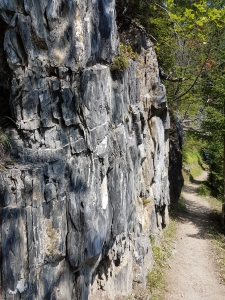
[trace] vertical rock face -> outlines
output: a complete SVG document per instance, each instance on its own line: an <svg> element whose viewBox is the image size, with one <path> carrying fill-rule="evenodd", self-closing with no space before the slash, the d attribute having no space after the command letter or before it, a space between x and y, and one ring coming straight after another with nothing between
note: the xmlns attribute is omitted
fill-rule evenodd
<svg viewBox="0 0 225 300"><path fill-rule="evenodd" d="M169 169L168 176L169 174L170 188L170 197L171 203L176 203L179 199L183 185L184 185L184 181L182 173L182 156L183 134L183 128L182 123L179 117L177 116L173 116L171 124L170 141L170 149L169 156L170 160Z"/></svg>
<svg viewBox="0 0 225 300"><path fill-rule="evenodd" d="M161 229L166 223L167 207L169 203L168 166L168 138L169 120L164 86L160 83L157 61L153 46L140 32L134 30L135 37L139 41L139 58L137 62L130 61L128 70L111 75L109 65L120 50L115 19L115 0L46 0L38 1L0 0L0 13L5 23L3 48L12 74L10 89L10 107L18 128L10 130L12 148L11 163L6 164L7 171L0 173L0 226L1 260L0 287L1 299L80 299L113 299L118 295L126 295L132 292L133 281L145 287L147 270L152 266L153 260L149 236L159 234Z"/></svg>

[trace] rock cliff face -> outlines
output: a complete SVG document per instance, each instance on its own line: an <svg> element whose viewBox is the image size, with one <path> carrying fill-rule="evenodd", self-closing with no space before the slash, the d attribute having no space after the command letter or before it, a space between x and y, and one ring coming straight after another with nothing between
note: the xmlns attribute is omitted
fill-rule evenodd
<svg viewBox="0 0 225 300"><path fill-rule="evenodd" d="M184 182L183 176L182 173L182 157L183 135L183 128L182 123L179 117L177 116L173 116L172 119L171 123L170 138L170 148L169 157L170 161L169 166L169 173L168 171L170 186L170 199L171 203L175 203L179 200L182 188L183 188Z"/></svg>
<svg viewBox="0 0 225 300"><path fill-rule="evenodd" d="M160 234L161 228L166 225L167 208L169 201L168 166L168 138L169 120L164 86L160 82L157 61L153 46L142 33L135 30L130 34L139 44L139 59L135 62L131 60L127 70L112 75L109 65L119 52L119 41L115 19L115 0L44 0L40 1L26 0L0 0L0 9L4 31L4 42L2 36L1 53L6 53L7 63L11 70L10 97L11 112L18 128L9 130L12 145L10 162L6 162L7 171L0 173L0 228L1 258L0 289L1 299L59 299L114 299L118 295L127 295L131 293L133 283L146 286L145 276L152 265L153 259L149 237Z"/></svg>

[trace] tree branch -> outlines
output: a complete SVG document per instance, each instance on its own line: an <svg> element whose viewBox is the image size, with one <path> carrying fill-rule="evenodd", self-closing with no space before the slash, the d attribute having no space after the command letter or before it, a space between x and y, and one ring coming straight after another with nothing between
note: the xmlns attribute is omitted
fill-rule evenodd
<svg viewBox="0 0 225 300"><path fill-rule="evenodd" d="M159 75L162 79L167 80L173 82L183 82L189 79L190 79L191 76L187 78L181 77L176 77L178 78L171 77L171 75L170 74L166 74L162 68L163 67L159 67Z"/></svg>
<svg viewBox="0 0 225 300"><path fill-rule="evenodd" d="M194 81L191 85L186 91L179 95L173 100L176 101L185 95L194 87L198 80L200 76L201 75L204 68L208 59L211 49L212 48L210 48L206 58L199 72Z"/></svg>
<svg viewBox="0 0 225 300"><path fill-rule="evenodd" d="M190 108L193 103L189 103L189 104L184 114L182 121L184 121L187 116L188 112Z"/></svg>

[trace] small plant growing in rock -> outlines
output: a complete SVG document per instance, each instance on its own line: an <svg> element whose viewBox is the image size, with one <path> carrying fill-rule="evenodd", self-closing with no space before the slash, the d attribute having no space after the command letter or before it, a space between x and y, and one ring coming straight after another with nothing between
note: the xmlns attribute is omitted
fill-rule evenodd
<svg viewBox="0 0 225 300"><path fill-rule="evenodd" d="M4 161L4 157L7 151L11 146L9 136L6 134L4 132L0 126L0 169L4 169L3 165L2 164L3 159Z"/></svg>
<svg viewBox="0 0 225 300"><path fill-rule="evenodd" d="M10 151L11 145L10 137L9 133L5 130L10 123L16 124L15 123L15 121L11 118L7 116L3 117L0 117L0 169L5 169L3 165L6 162ZM1 104L1 108L2 110L2 106Z"/></svg>
<svg viewBox="0 0 225 300"><path fill-rule="evenodd" d="M129 63L127 58L122 56L118 56L114 58L113 62L110 67L111 71L122 71L128 68Z"/></svg>
<svg viewBox="0 0 225 300"><path fill-rule="evenodd" d="M127 58L132 59L134 60L138 58L138 54L133 51L131 46L129 45L125 45L122 43L120 43L120 51L121 55Z"/></svg>
<svg viewBox="0 0 225 300"><path fill-rule="evenodd" d="M143 204L145 206L151 202L152 201L148 198L142 198Z"/></svg>
<svg viewBox="0 0 225 300"><path fill-rule="evenodd" d="M125 45L122 43L120 43L120 55L114 58L113 62L110 66L111 71L122 71L128 68L129 64L129 59L133 59L133 60L137 58L138 56L138 54L133 51L130 45Z"/></svg>

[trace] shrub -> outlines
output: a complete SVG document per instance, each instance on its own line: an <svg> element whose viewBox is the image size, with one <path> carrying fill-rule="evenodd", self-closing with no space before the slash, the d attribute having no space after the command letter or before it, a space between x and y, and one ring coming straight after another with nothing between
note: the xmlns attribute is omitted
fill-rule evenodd
<svg viewBox="0 0 225 300"><path fill-rule="evenodd" d="M129 45L125 45L122 43L120 43L120 52L122 56L127 58L132 59L134 60L138 58L138 54L133 51L131 46Z"/></svg>
<svg viewBox="0 0 225 300"><path fill-rule="evenodd" d="M118 56L114 58L113 62L110 66L111 71L122 71L128 68L129 63L127 58L122 56Z"/></svg>
<svg viewBox="0 0 225 300"><path fill-rule="evenodd" d="M123 43L120 43L120 55L115 57L112 64L110 66L111 71L122 71L128 68L129 64L129 59L133 59L133 60L137 58L138 56L138 54L134 52L133 53L132 47L128 45L124 45Z"/></svg>
<svg viewBox="0 0 225 300"><path fill-rule="evenodd" d="M197 191L199 195L205 197L205 196L209 196L211 195L211 191L209 185L208 187L206 183L201 183L197 190Z"/></svg>

